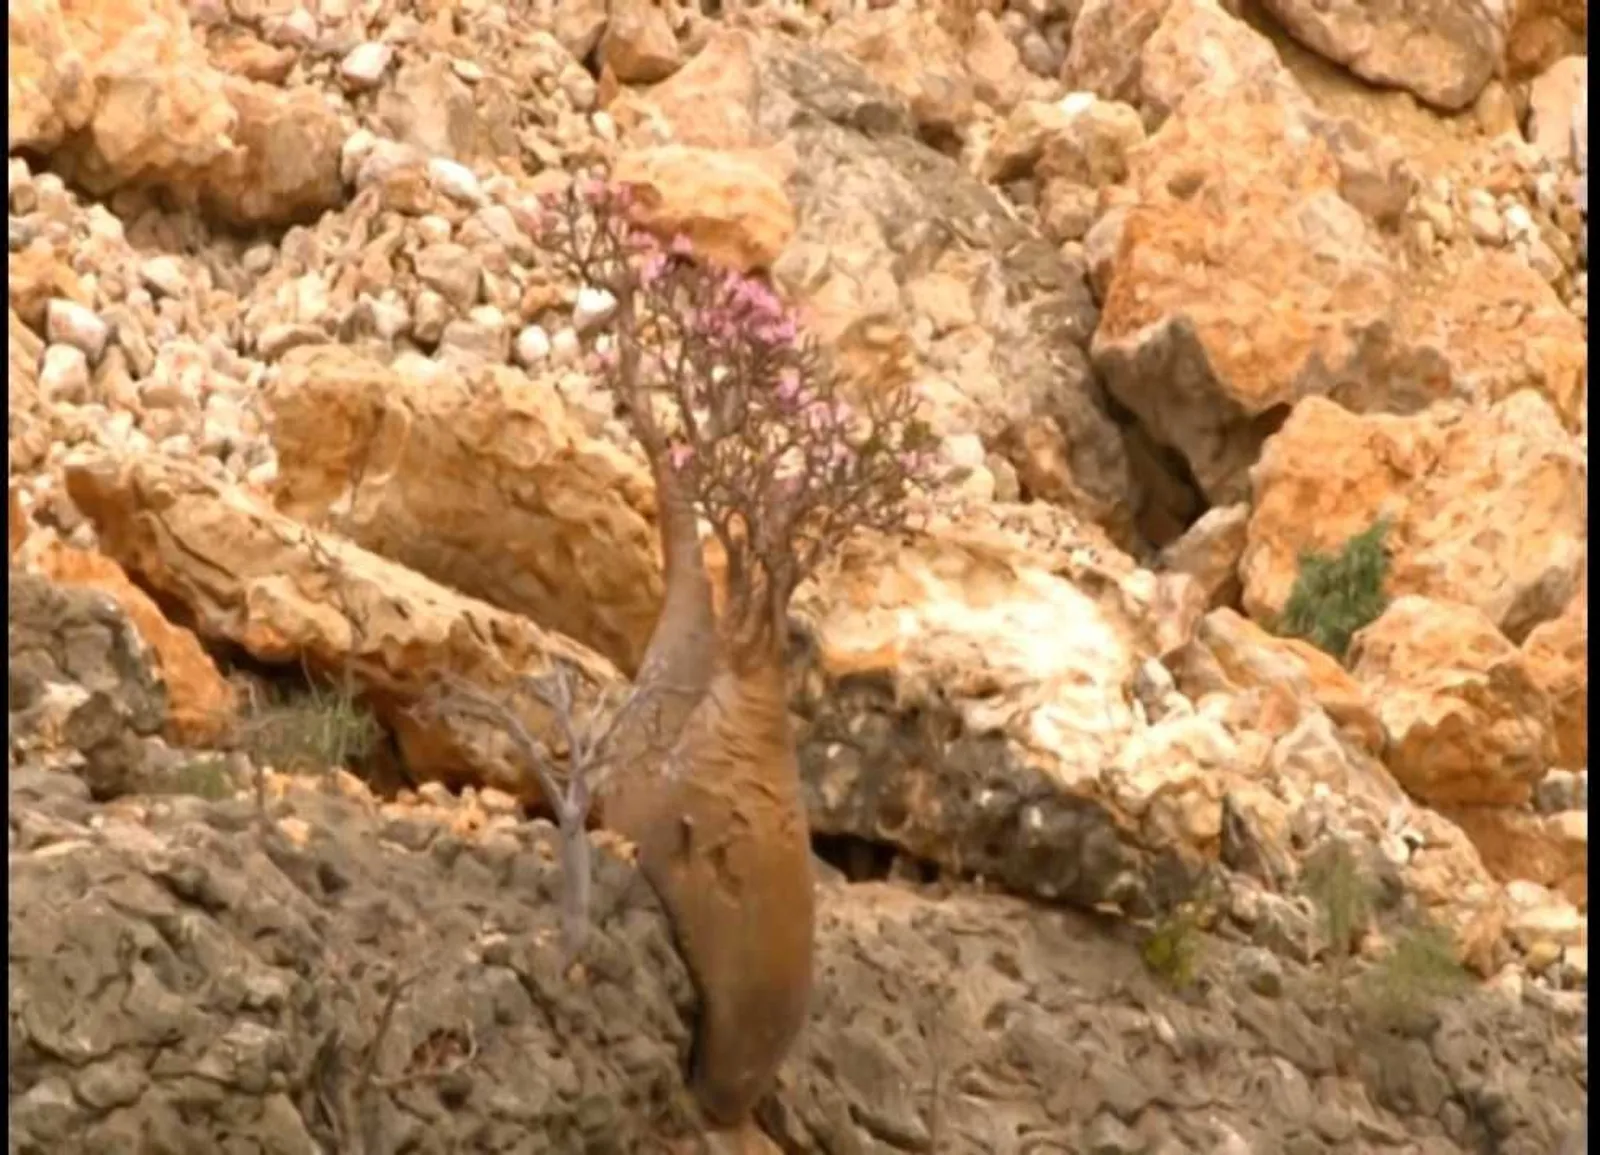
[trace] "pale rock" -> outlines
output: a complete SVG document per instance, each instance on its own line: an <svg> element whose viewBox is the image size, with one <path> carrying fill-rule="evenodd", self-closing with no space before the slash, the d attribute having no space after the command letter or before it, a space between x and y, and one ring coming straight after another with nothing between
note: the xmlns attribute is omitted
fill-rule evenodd
<svg viewBox="0 0 1600 1155"><path fill-rule="evenodd" d="M169 254L164 254L142 260L139 265L139 281L153 293L166 297L179 298L187 296L192 288L191 279L180 258Z"/></svg>
<svg viewBox="0 0 1600 1155"><path fill-rule="evenodd" d="M1572 904L1540 887L1541 895L1538 901L1524 900L1513 905L1508 925L1508 929L1515 940L1527 951L1540 942L1549 942L1562 946L1587 946L1587 920Z"/></svg>
<svg viewBox="0 0 1600 1155"><path fill-rule="evenodd" d="M1181 691L1195 701L1209 694L1254 695L1260 711L1255 724L1264 733L1277 737L1298 725L1309 710L1321 709L1353 745L1371 754L1380 754L1386 739L1376 708L1365 689L1332 657L1301 639L1275 637L1229 608L1210 611L1199 623L1192 638L1165 659Z"/></svg>
<svg viewBox="0 0 1600 1155"><path fill-rule="evenodd" d="M552 350L552 341L548 334L540 325L530 325L523 328L516 337L514 347L516 361L524 367L533 368L545 362L550 358Z"/></svg>
<svg viewBox="0 0 1600 1155"><path fill-rule="evenodd" d="M348 89L359 92L376 87L383 77L393 59L394 51L390 45L377 41L367 41L350 50L339 63L340 78Z"/></svg>
<svg viewBox="0 0 1600 1155"><path fill-rule="evenodd" d="M551 358L553 363L559 366L570 365L576 362L581 353L581 343L577 333L570 327L563 327L556 332L551 339Z"/></svg>
<svg viewBox="0 0 1600 1155"><path fill-rule="evenodd" d="M472 310L467 317L453 320L446 325L439 341L438 354L442 358L469 365L488 363L501 364L508 360L510 353L510 335L502 314L491 306L480 306Z"/></svg>
<svg viewBox="0 0 1600 1155"><path fill-rule="evenodd" d="M771 267L795 233L798 221L784 184L788 173L780 153L772 150L727 151L670 145L627 152L618 158L611 175L617 182L634 186L639 191L638 222L667 240L682 234L694 245L696 251L716 262L744 272Z"/></svg>
<svg viewBox="0 0 1600 1155"><path fill-rule="evenodd" d="M466 597L332 535L321 535L275 510L267 501L216 479L191 463L161 458L122 460L93 456L66 467L67 491L97 528L104 550L157 594L183 605L202 638L235 644L262 662L304 664L327 675L351 678L360 689L382 689L371 697L382 723L392 728L409 774L495 786L531 804L549 803L511 755L502 732L427 720L413 709L442 676L455 677L508 701L540 740L555 741L551 712L516 697L515 680L566 659L580 671L578 710L591 709L596 695L619 682L618 673L604 659L522 617Z"/></svg>
<svg viewBox="0 0 1600 1155"><path fill-rule="evenodd" d="M414 255L413 260L418 278L457 310L464 311L477 303L482 282L482 267L472 251L459 244L444 242L426 245ZM420 304L417 317L421 318Z"/></svg>
<svg viewBox="0 0 1600 1155"><path fill-rule="evenodd" d="M487 201L481 183L471 169L457 162L441 157L434 157L428 161L428 173L431 184L440 192L456 202L471 206L481 206Z"/></svg>
<svg viewBox="0 0 1600 1155"><path fill-rule="evenodd" d="M579 288L574 302L572 316L573 327L579 335L584 334L609 320L617 304L615 297L606 289L586 285Z"/></svg>
<svg viewBox="0 0 1600 1155"><path fill-rule="evenodd" d="M1464 4L1446 0L1265 0L1265 6L1300 42L1369 81L1408 90L1427 102L1449 113L1469 106L1494 74L1505 50L1513 0L1485 0L1481 3Z"/></svg>
<svg viewBox="0 0 1600 1155"><path fill-rule="evenodd" d="M992 14L984 9L976 13L971 37L965 47L964 62L972 80L977 98L998 111L1005 112L1025 98L1029 85L1018 49L1005 34Z"/></svg>
<svg viewBox="0 0 1600 1155"><path fill-rule="evenodd" d="M1471 606L1408 595L1397 598L1377 620L1356 634L1348 658L1352 672L1372 700L1387 737L1384 760L1399 782L1417 799L1439 806L1515 806L1529 803L1533 785L1542 777L1556 755L1549 698L1531 676L1525 659L1482 612Z"/></svg>
<svg viewBox="0 0 1600 1155"><path fill-rule="evenodd" d="M39 387L43 396L55 402L81 404L88 401L91 381L88 360L83 350L74 345L62 344L50 344L44 350L38 376Z"/></svg>
<svg viewBox="0 0 1600 1155"><path fill-rule="evenodd" d="M111 335L111 327L98 313L75 302L53 297L48 303L46 317L46 338L53 343L70 345L83 353L89 363L98 363L105 351Z"/></svg>
<svg viewBox="0 0 1600 1155"><path fill-rule="evenodd" d="M1392 595L1417 594L1476 606L1513 641L1524 639L1535 626L1558 616L1569 604L1583 573L1586 533L1586 463L1544 398L1526 389L1481 411L1443 404L1411 417L1359 416L1330 401L1313 397L1301 402L1267 446L1250 474L1254 497L1246 548L1240 565L1244 607L1253 619L1266 620L1282 612L1298 573L1298 558L1305 551L1333 554L1383 516L1390 519L1388 592Z"/></svg>
<svg viewBox="0 0 1600 1155"><path fill-rule="evenodd" d="M1279 104L1292 103L1300 94L1270 40L1212 0L1170 0L1161 19L1140 50L1138 103L1152 124L1161 124L1191 93L1202 90L1210 94L1250 91L1252 101L1268 100Z"/></svg>
<svg viewBox="0 0 1600 1155"><path fill-rule="evenodd" d="M1546 157L1557 164L1576 163L1577 119L1585 114L1587 99L1587 56L1568 56L1556 62L1532 82L1529 95L1528 140Z"/></svg>
<svg viewBox="0 0 1600 1155"><path fill-rule="evenodd" d="M584 60L594 50L606 28L610 6L607 0L555 0L552 31L556 39L575 60Z"/></svg>
<svg viewBox="0 0 1600 1155"><path fill-rule="evenodd" d="M1208 609L1236 605L1242 593L1237 570L1246 545L1250 509L1246 503L1210 509L1180 537L1163 548L1160 561L1167 570L1188 574L1195 578L1205 597Z"/></svg>
<svg viewBox="0 0 1600 1155"><path fill-rule="evenodd" d="M665 79L682 67L683 55L666 10L648 0L613 0L605 30L599 45L602 65L610 68L618 80L627 84L653 84Z"/></svg>

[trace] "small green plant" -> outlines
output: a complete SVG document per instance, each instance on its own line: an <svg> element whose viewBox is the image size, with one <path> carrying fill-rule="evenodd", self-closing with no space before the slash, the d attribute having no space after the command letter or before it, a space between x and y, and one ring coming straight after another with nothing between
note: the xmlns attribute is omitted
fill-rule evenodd
<svg viewBox="0 0 1600 1155"><path fill-rule="evenodd" d="M1341 971L1354 949L1357 936L1371 920L1376 906L1377 886L1350 846L1342 840L1334 840L1319 848L1307 863L1302 876L1303 888L1316 906L1323 935L1328 945L1336 969Z"/></svg>
<svg viewBox="0 0 1600 1155"><path fill-rule="evenodd" d="M1200 921L1197 913L1190 904L1184 904L1154 926L1140 947L1141 958L1152 973L1176 990L1183 990L1192 986L1196 978L1201 946Z"/></svg>
<svg viewBox="0 0 1600 1155"><path fill-rule="evenodd" d="M235 785L223 760L215 756L199 756L180 765L171 774L169 793L189 795L215 801L231 797L234 792Z"/></svg>
<svg viewBox="0 0 1600 1155"><path fill-rule="evenodd" d="M1389 564L1384 542L1389 528L1388 519L1380 518L1368 529L1348 539L1337 555L1309 551L1301 553L1297 577L1278 624L1278 633L1304 639L1342 660L1347 652L1353 635L1380 615L1388 604L1384 590Z"/></svg>
<svg viewBox="0 0 1600 1155"><path fill-rule="evenodd" d="M1456 959L1449 933L1431 923L1409 928L1399 936L1375 964L1361 975L1357 983L1356 1001L1370 1023L1377 1025L1401 1025L1419 1016L1426 1015L1434 1002L1462 991L1468 984L1467 974Z"/></svg>
<svg viewBox="0 0 1600 1155"><path fill-rule="evenodd" d="M254 706L242 721L238 733L240 746L258 766L270 766L285 772L323 771L347 766L372 754L381 731L375 718L347 687L329 687L313 684L308 689Z"/></svg>

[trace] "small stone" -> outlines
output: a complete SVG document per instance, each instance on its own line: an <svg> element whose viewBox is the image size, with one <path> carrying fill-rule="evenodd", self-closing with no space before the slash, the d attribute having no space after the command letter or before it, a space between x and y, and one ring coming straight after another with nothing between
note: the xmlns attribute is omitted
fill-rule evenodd
<svg viewBox="0 0 1600 1155"><path fill-rule="evenodd" d="M319 325L284 323L266 326L257 335L255 343L256 352L263 360L276 361L293 348L322 343L327 340L327 334Z"/></svg>
<svg viewBox="0 0 1600 1155"><path fill-rule="evenodd" d="M525 367L532 367L540 364L549 359L552 349L551 338L540 325L528 325L520 331L515 341L514 351L517 363Z"/></svg>
<svg viewBox="0 0 1600 1155"><path fill-rule="evenodd" d="M81 404L86 402L89 396L90 374L88 360L83 350L73 345L51 343L44 351L39 377L40 390L52 400Z"/></svg>
<svg viewBox="0 0 1600 1155"><path fill-rule="evenodd" d="M572 328L563 328L554 335L551 342L551 354L553 362L558 365L570 364L578 358L581 348L577 333Z"/></svg>
<svg viewBox="0 0 1600 1155"><path fill-rule="evenodd" d="M140 280L152 293L180 299L189 292L190 278L184 269L181 261L175 256L163 255L144 260L139 267Z"/></svg>
<svg viewBox="0 0 1600 1155"><path fill-rule="evenodd" d="M578 292L573 311L573 324L578 333L584 333L609 317L617 302L609 292L603 289L584 285Z"/></svg>
<svg viewBox="0 0 1600 1155"><path fill-rule="evenodd" d="M1498 245L1504 242L1504 224L1501 216L1493 205L1485 206L1478 203L1469 208L1467 215L1467 224L1472 237L1480 243Z"/></svg>
<svg viewBox="0 0 1600 1155"><path fill-rule="evenodd" d="M1085 1138L1089 1155L1140 1155L1148 1149L1145 1140L1108 1111L1101 1111L1090 1123L1085 1132Z"/></svg>
<svg viewBox="0 0 1600 1155"><path fill-rule="evenodd" d="M1249 990L1268 998L1276 998L1282 995L1284 989L1282 964L1277 956L1271 952L1260 948L1252 948L1245 952L1240 961L1241 971Z"/></svg>
<svg viewBox="0 0 1600 1155"><path fill-rule="evenodd" d="M394 51L388 44L376 41L367 41L352 49L342 60L339 67L340 77L349 90L362 91L375 87L380 81L393 59Z"/></svg>
<svg viewBox="0 0 1600 1155"><path fill-rule="evenodd" d="M53 297L47 304L46 335L49 341L69 345L81 351L90 363L99 363L112 333L109 324L92 310L75 302Z"/></svg>
<svg viewBox="0 0 1600 1155"><path fill-rule="evenodd" d="M280 18L266 20L263 29L264 37L268 43L282 47L305 48L311 46L316 39L319 31L316 18L304 8L296 7ZM225 14L227 5L222 5Z"/></svg>
<svg viewBox="0 0 1600 1155"><path fill-rule="evenodd" d="M1563 949L1558 943L1547 940L1539 940L1530 945L1524 955L1524 965L1530 973L1541 974L1558 961L1562 957Z"/></svg>
<svg viewBox="0 0 1600 1155"><path fill-rule="evenodd" d="M414 339L425 345L434 345L438 343L451 316L450 304L439 294L430 290L425 290L418 294L412 310L413 317L412 330Z"/></svg>
<svg viewBox="0 0 1600 1155"><path fill-rule="evenodd" d="M471 251L460 245L451 242L426 245L413 258L418 278L460 310L468 309L477 302L482 279L482 271L477 259Z"/></svg>
<svg viewBox="0 0 1600 1155"><path fill-rule="evenodd" d="M435 189L452 200L475 207L483 204L486 198L479 180L470 168L448 158L434 157L428 163L429 179Z"/></svg>

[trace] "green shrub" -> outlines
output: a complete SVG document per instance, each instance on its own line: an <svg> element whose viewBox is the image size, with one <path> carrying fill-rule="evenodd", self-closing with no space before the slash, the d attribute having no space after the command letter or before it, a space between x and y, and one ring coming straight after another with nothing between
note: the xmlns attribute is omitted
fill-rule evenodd
<svg viewBox="0 0 1600 1155"><path fill-rule="evenodd" d="M1365 928L1372 917L1376 906L1377 884L1363 866L1354 850L1345 841L1336 839L1320 847L1306 864L1302 877L1303 890L1312 900L1318 912L1322 932L1337 967L1349 956L1354 948L1356 936Z"/></svg>
<svg viewBox="0 0 1600 1155"><path fill-rule="evenodd" d="M1379 616L1388 604L1384 589L1390 563L1383 543L1389 527L1386 519L1380 519L1366 530L1350 538L1336 556L1309 551L1300 554L1298 575L1278 624L1279 634L1302 638L1342 660L1354 634Z"/></svg>

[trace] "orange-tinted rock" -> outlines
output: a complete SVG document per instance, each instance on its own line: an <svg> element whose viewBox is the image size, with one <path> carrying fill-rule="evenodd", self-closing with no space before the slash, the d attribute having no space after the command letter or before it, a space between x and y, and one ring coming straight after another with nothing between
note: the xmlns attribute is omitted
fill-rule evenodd
<svg viewBox="0 0 1600 1155"><path fill-rule="evenodd" d="M1388 739L1384 759L1396 778L1414 797L1436 805L1515 806L1528 803L1533 786L1553 764L1556 748L1549 698L1533 677L1526 660L1483 613L1470 606L1409 595L1398 599L1373 623L1355 636L1348 659L1353 673L1375 707Z"/></svg>
<svg viewBox="0 0 1600 1155"><path fill-rule="evenodd" d="M1585 582L1562 615L1535 628L1523 644L1522 649L1532 676L1550 697L1557 744L1557 766L1578 770L1587 766L1587 587Z"/></svg>
<svg viewBox="0 0 1600 1155"><path fill-rule="evenodd" d="M1525 390L1483 411L1445 404L1413 416L1356 415L1334 402L1314 397L1301 402L1267 446L1251 474L1254 503L1241 570L1245 609L1259 621L1281 613L1296 579L1303 551L1334 553L1384 515L1392 524L1386 540L1391 562L1388 591L1391 595L1416 594L1474 605L1514 641L1561 613L1576 590L1584 566L1587 512L1585 460L1542 396Z"/></svg>
<svg viewBox="0 0 1600 1155"><path fill-rule="evenodd" d="M233 687L225 680L194 634L170 622L149 595L134 585L122 567L109 557L72 548L53 540L44 545L33 560L41 573L63 585L95 589L108 595L124 610L140 637L154 654L155 664L166 687L168 708L167 735L176 745L205 746L221 736L232 720L237 704Z"/></svg>
<svg viewBox="0 0 1600 1155"><path fill-rule="evenodd" d="M1520 879L1538 883L1562 894L1582 911L1587 909L1587 811L1575 810L1546 816L1508 807L1459 807L1444 809L1443 814L1466 832L1478 849L1487 868L1501 881Z"/></svg>

